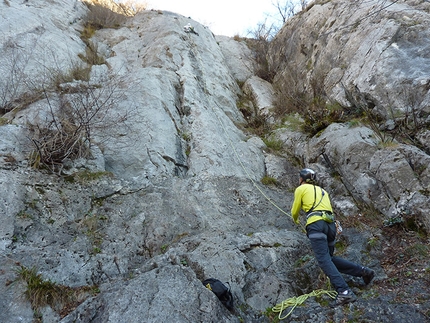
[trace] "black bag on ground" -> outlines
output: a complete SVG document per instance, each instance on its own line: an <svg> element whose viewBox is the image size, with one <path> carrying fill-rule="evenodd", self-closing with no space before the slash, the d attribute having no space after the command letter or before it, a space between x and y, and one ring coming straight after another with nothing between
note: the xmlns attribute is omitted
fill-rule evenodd
<svg viewBox="0 0 430 323"><path fill-rule="evenodd" d="M210 278L203 281L203 285L214 293L226 308L230 310L233 309L233 297L229 287L228 289L220 280L212 278Z"/></svg>

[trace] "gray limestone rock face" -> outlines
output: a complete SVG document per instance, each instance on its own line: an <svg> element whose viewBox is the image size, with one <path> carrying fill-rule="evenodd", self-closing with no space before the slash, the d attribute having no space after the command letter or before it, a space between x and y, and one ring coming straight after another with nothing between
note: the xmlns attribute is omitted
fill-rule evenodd
<svg viewBox="0 0 430 323"><path fill-rule="evenodd" d="M408 110L412 101L421 121L428 112L428 70L421 68L428 63L428 12L423 4L411 7L412 1L398 2L377 12L385 1L319 1L287 22L273 42L266 58L278 69L273 85L254 76L253 54L243 41L214 36L208 28L188 18L168 11L144 11L124 20L120 27L98 29L90 39L104 63L88 66L83 60L89 43L80 38L88 8L80 1L6 1L0 2L0 75L0 182L0 322L32 322L37 314L46 322L268 322L270 309L283 300L319 289L325 281L313 256L304 229L293 224L289 213L300 167L314 167L322 184L329 192L338 215L357 215L363 203L378 210L384 218L408 216L430 229L428 196L430 179L425 129L417 137L423 149L407 144L381 142L378 132L364 125L333 124L312 138L285 122L270 135L282 142L283 148L274 154L262 139L245 131L246 122L237 105L239 99L246 91L256 109L275 121L271 111L278 84L293 73L292 64L300 71L297 86L308 91L313 78L322 74L321 84L332 99L352 106L351 98L363 98L384 117L384 128L396 127L395 113ZM103 107L87 137L88 156L63 159L55 173L35 166L30 156L36 152L37 128L50 127L55 115L68 107L86 103L89 112L94 105ZM17 275L19 267L34 268L43 280L71 288L90 287L94 293L64 312L48 305L36 310L24 296L28 286ZM380 322L421 322L426 318L414 305L396 303L393 295L357 300L358 311L377 313ZM345 226L342 239L345 243L344 256L377 270L378 280L387 278L376 256L381 250L369 252L367 241L382 234L377 229L361 232ZM292 320L320 322L348 320L342 309L331 310L321 302L311 300L305 306L296 308ZM201 282L210 276L230 284L236 308L229 312ZM77 65L90 68L87 79L57 79ZM417 87L417 98L405 95L396 90L402 85ZM347 281L363 296L367 293L358 277ZM276 185L262 185L263 177L274 177Z"/></svg>
<svg viewBox="0 0 430 323"><path fill-rule="evenodd" d="M277 35L271 44L268 56L272 63L272 67L277 73L274 79L274 86L290 85L305 91L311 90L317 84L325 91L330 99L338 102L344 106L355 106L348 96L348 92L357 91L367 98L367 104L385 119L394 119L398 116L415 111L428 115L429 99L428 85L430 79L429 70L422 67L429 65L429 28L430 17L428 9L412 1L398 1L390 3L375 0L350 2L338 1L316 1L305 11L289 20ZM297 84L288 84L290 75L296 75Z"/></svg>

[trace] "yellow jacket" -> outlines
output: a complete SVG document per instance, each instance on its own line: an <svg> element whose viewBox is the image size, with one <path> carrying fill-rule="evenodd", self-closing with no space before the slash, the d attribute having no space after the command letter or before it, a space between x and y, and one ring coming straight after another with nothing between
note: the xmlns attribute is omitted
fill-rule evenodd
<svg viewBox="0 0 430 323"><path fill-rule="evenodd" d="M332 208L329 196L329 194L319 186L306 183L302 183L301 185L297 187L294 193L294 200L291 212L292 217L295 223L299 224L299 217L301 209L307 213L314 205L314 209L311 211L328 211L332 212ZM306 226L321 219L321 217L317 215L311 216L307 219Z"/></svg>

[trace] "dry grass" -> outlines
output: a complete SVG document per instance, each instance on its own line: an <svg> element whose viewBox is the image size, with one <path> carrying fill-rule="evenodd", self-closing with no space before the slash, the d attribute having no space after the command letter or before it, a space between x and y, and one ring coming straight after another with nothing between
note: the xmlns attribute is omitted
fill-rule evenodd
<svg viewBox="0 0 430 323"><path fill-rule="evenodd" d="M430 249L427 239L416 232L410 230L402 223L392 227L387 227L383 229L383 234L384 238L381 245L382 253L381 265L388 277L382 281L377 283L376 289L382 294L389 292L395 292L399 303L419 304L429 298L426 292L430 287L430 268L428 262L428 256Z"/></svg>
<svg viewBox="0 0 430 323"><path fill-rule="evenodd" d="M36 314L41 307L49 306L64 316L90 295L98 292L97 288L86 286L74 288L58 284L49 280L44 280L34 267L30 269L21 265L17 271L17 279L26 283L26 290L24 294L26 298L30 303Z"/></svg>
<svg viewBox="0 0 430 323"><path fill-rule="evenodd" d="M376 233L367 243L367 251L374 257L378 258L380 264L386 275L386 278L374 281L370 289L366 292L371 297L378 295L386 295L390 297L394 297L393 301L397 303L414 305L423 304L428 301L428 296L426 292L430 287L430 268L428 260L428 256L430 249L428 242L428 233L424 231L422 227L418 226L413 218L405 218L404 221L399 221L389 226L384 225L381 215L374 210L368 210L363 213L340 218L343 228L354 228L360 231L372 232ZM427 307L423 306L423 314L428 316L430 312L425 312ZM341 243L344 239L341 234L339 238Z"/></svg>
<svg viewBox="0 0 430 323"><path fill-rule="evenodd" d="M89 10L84 20L84 26L90 26L97 30L97 29L108 28L118 28L126 21L127 17L124 13L115 12L111 9L101 4L94 4L86 3Z"/></svg>

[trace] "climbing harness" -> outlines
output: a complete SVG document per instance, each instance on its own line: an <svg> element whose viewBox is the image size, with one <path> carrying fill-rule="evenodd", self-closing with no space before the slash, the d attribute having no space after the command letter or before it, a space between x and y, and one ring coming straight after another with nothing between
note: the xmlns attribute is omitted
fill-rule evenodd
<svg viewBox="0 0 430 323"><path fill-rule="evenodd" d="M336 298L338 292L334 291L327 290L317 289L319 290L315 290L308 294L305 294L287 299L273 307L272 310L275 313L279 313L278 316L279 320L282 320L288 317L293 311L297 306L303 304L309 297L316 296L320 296L324 294L326 294L330 297L334 299ZM288 313L283 317L282 318L282 313L287 307L292 307Z"/></svg>
<svg viewBox="0 0 430 323"><path fill-rule="evenodd" d="M321 191L321 198L319 202L315 206L316 198L316 188L315 184L313 184L314 192L314 201L312 206L307 213L308 215L313 212L314 209L321 203L323 198L325 194L324 190L321 188L320 187Z"/></svg>

